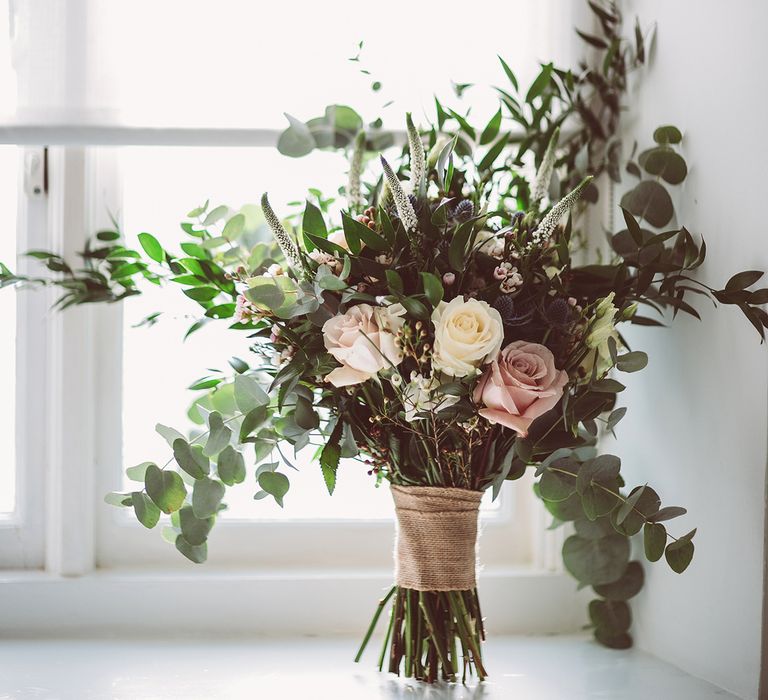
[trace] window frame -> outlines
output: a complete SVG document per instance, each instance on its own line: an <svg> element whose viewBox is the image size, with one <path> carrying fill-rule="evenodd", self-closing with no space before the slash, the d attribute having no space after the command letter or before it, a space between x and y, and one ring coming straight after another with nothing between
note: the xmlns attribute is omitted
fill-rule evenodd
<svg viewBox="0 0 768 700"><path fill-rule="evenodd" d="M44 305L39 294L19 294L28 319L43 313L45 340L29 339L37 348L37 355L20 376L20 398L47 407L47 447L24 435L18 442L46 455L36 461L46 466L38 475L24 467L28 482L46 480L45 508L30 502L29 513L46 514L45 537L38 522L34 559L0 560L0 566L40 567L59 574L81 575L93 570L141 566L177 568L187 564L157 532L148 532L124 513L105 505L100 495L114 489L121 478L121 388L113 377L122 377L122 309L120 305L74 307L63 313L48 314L53 290L47 290ZM68 137L58 139L66 144L48 148L49 195L29 208L36 216L18 219L25 228L19 247L35 241L35 247L52 247L71 259L93 232L110 224L107 211L120 212L120 175L116 156L96 145L180 145L178 130L151 130L151 143L137 143L134 130L114 130L78 130L79 145ZM379 520L261 520L221 521L211 537L209 567L256 567L260 570L316 568L373 570L391 562L393 523ZM529 483L506 484L500 511L482 520L482 562L486 567L560 567L547 552L557 551L561 530L539 533L547 518L531 492ZM254 129L250 137L232 141L232 145L275 146L279 130ZM0 132L0 140L38 140L51 135L47 126L38 132L27 126L22 133ZM183 130L186 146L210 145L211 130ZM38 401L32 401L26 387L37 383ZM41 352L46 353L45 374L37 372ZM28 413L18 412L24 428L31 424ZM26 230L34 230L35 239L27 238Z"/></svg>

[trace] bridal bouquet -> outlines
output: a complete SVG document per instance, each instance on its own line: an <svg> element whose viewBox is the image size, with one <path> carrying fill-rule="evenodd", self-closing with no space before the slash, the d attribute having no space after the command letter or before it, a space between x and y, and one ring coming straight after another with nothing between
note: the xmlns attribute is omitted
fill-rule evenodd
<svg viewBox="0 0 768 700"><path fill-rule="evenodd" d="M398 521L394 585L380 602L357 659L390 604L379 668L432 682L473 672L486 677L480 646L485 636L475 569L478 506L484 493L534 470L536 492L557 523L573 523L562 552L567 571L597 593L588 610L597 640L616 649L631 645L628 600L642 587L643 567L630 559L630 537L642 532L645 557L682 572L692 560L694 534L668 531L665 522L685 512L678 506L665 506L649 485L630 486L621 478L619 457L597 453L597 435L614 431L628 409L617 406L621 373L643 370L648 358L622 338L622 325L662 325L641 308L698 314L689 301L693 293L738 306L763 337L768 317L758 305L768 300L768 290L749 291L762 273L750 271L734 275L721 290L707 286L694 276L707 251L683 226L668 227L675 214L667 187L683 181L688 170L678 148L683 135L673 126L658 128L652 147L628 159L626 169L635 181L621 200L622 229L608 238L613 252L599 260L588 245L589 207L600 193L594 178L618 181L621 150L616 131L627 71L644 60L640 29L633 43L620 39L617 11L593 3L605 36L584 38L606 54L601 67L570 72L546 64L527 92L520 92L513 72L501 62L510 83L495 117L477 131L463 114L438 104L436 122L421 130L406 116L407 145L395 159L373 158L386 136L375 123L367 127L352 109L338 106L306 124L292 118L280 149L297 157L316 147L347 149L351 157L344 209L333 219L327 199L314 198L290 224L263 195L260 204L272 238L258 241L246 235L244 214L206 204L190 212L181 253L165 250L151 233L140 234L141 252L126 248L115 232L99 233L100 245L84 250L85 267L76 270L52 252L32 252L61 276L54 281L65 290L60 305L121 299L139 293L138 281L173 284L201 305L202 315L191 331L217 319L252 339L252 361L233 360L234 375L209 377L195 387L206 394L195 403L207 425L191 437L163 427L173 457L166 463L151 461L127 469L136 490L108 495L110 504L132 508L141 524L153 529L165 513L163 536L193 563L205 561L208 536L230 486L241 483L255 464L256 499L273 498L281 505L289 498L290 464L285 445L296 451L319 442L315 458L332 494L341 457L356 457L375 483L389 485ZM2 266L3 284L52 280L20 278Z"/></svg>

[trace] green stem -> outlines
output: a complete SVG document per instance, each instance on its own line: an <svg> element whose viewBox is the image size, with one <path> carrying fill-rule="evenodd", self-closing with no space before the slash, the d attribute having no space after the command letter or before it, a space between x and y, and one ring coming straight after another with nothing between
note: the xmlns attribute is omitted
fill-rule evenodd
<svg viewBox="0 0 768 700"><path fill-rule="evenodd" d="M383 610L387 603L398 588L394 585L383 598L379 602L371 622L368 628L355 659L355 662L359 662L370 639L381 615Z"/></svg>

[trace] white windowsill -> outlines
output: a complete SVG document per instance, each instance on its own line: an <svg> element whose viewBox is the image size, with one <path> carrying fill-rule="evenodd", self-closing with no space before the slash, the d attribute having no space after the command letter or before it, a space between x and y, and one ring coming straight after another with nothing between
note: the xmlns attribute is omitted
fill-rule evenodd
<svg viewBox="0 0 768 700"><path fill-rule="evenodd" d="M200 631L234 634L285 635L362 635L381 596L392 584L392 570L327 569L313 570L194 569L179 571L134 568L97 571L82 577L58 577L42 571L0 572L2 637L83 636L121 633L185 635ZM585 592L577 593L575 581L566 574L527 567L482 569L479 578L480 599L491 630L497 633L549 634L577 632L585 622ZM210 606L210 614L192 614L201 607Z"/></svg>
<svg viewBox="0 0 768 700"><path fill-rule="evenodd" d="M211 700L239 698L344 698L390 700L405 698L501 699L530 698L537 700L583 700L587 698L705 700L725 700L737 697L640 650L616 651L605 649L580 635L562 637L490 637L483 650L490 676L486 682L429 687L374 670L380 640L376 640L358 665L351 660L359 643L357 639L215 640L70 640L0 641L4 670L0 684L0 697L103 698Z"/></svg>

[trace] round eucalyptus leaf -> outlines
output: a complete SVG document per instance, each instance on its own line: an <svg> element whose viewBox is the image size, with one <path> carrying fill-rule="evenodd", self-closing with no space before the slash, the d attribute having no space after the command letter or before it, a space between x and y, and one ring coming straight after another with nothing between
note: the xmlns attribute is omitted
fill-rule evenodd
<svg viewBox="0 0 768 700"><path fill-rule="evenodd" d="M179 474L169 470L162 470L152 463L146 470L145 479L145 488L148 495L161 510L167 514L177 511L183 503L187 492L183 482Z"/></svg>
<svg viewBox="0 0 768 700"><path fill-rule="evenodd" d="M606 636L614 637L627 632L631 624L631 612L628 604L624 601L594 600L590 602L588 609L590 620L597 630L601 630Z"/></svg>
<svg viewBox="0 0 768 700"><path fill-rule="evenodd" d="M633 644L632 636L627 633L623 633L616 635L611 635L603 628L596 628L594 632L595 639L602 645L612 649L622 650L631 648Z"/></svg>
<svg viewBox="0 0 768 700"><path fill-rule="evenodd" d="M648 173L660 177L670 184L680 184L686 177L688 172L686 163L680 154L668 147L657 147L645 151L639 155L639 163Z"/></svg>
<svg viewBox="0 0 768 700"><path fill-rule="evenodd" d="M646 180L639 183L622 197L621 205L637 217L641 217L657 229L665 226L671 221L674 214L674 209L670 195L664 187L657 182L650 180Z"/></svg>
<svg viewBox="0 0 768 700"><path fill-rule="evenodd" d="M635 596L642 588L644 581L644 573L642 565L637 561L631 561L619 579L611 583L594 586L595 592L604 598L615 601L627 600Z"/></svg>
<svg viewBox="0 0 768 700"><path fill-rule="evenodd" d="M193 546L198 546L204 543L214 524L214 517L200 518L196 517L192 507L190 506L184 506L179 512L180 525L183 536L187 543Z"/></svg>
<svg viewBox="0 0 768 700"><path fill-rule="evenodd" d="M616 534L597 540L591 540L575 535L568 538L563 545L563 560L567 570L580 582L586 585L598 585L610 583L617 580L621 576L627 565L630 549L629 540L624 536Z"/></svg>
<svg viewBox="0 0 768 700"><path fill-rule="evenodd" d="M195 546L191 544L185 539L183 535L178 535L175 542L176 549L188 559L194 563L202 563L206 561L207 557L207 542L204 542L200 545Z"/></svg>
<svg viewBox="0 0 768 700"><path fill-rule="evenodd" d="M287 114L286 115L290 125L279 137L277 147L279 152L284 155L291 157L301 157L311 152L316 147L315 139L307 125L291 116Z"/></svg>
<svg viewBox="0 0 768 700"><path fill-rule="evenodd" d="M153 529L160 519L160 510L154 502L143 492L133 492L131 495L132 503L137 520L148 529Z"/></svg>
<svg viewBox="0 0 768 700"><path fill-rule="evenodd" d="M582 517L575 520L574 523L576 534L585 539L594 540L598 540L610 535L617 534L608 517L600 517L593 521L586 518Z"/></svg>
<svg viewBox="0 0 768 700"><path fill-rule="evenodd" d="M660 144L674 144L679 143L682 139L682 133L677 127L670 125L665 125L657 128L654 132L653 137L656 142Z"/></svg>
<svg viewBox="0 0 768 700"><path fill-rule="evenodd" d="M207 518L216 514L225 492L225 486L219 481L212 479L206 477L195 482L193 487L192 504L192 509L196 517L201 518Z"/></svg>
<svg viewBox="0 0 768 700"><path fill-rule="evenodd" d="M287 476L279 472L265 471L259 475L258 480L259 486L266 492L273 496L278 505L283 506L283 498L288 491L290 484Z"/></svg>

